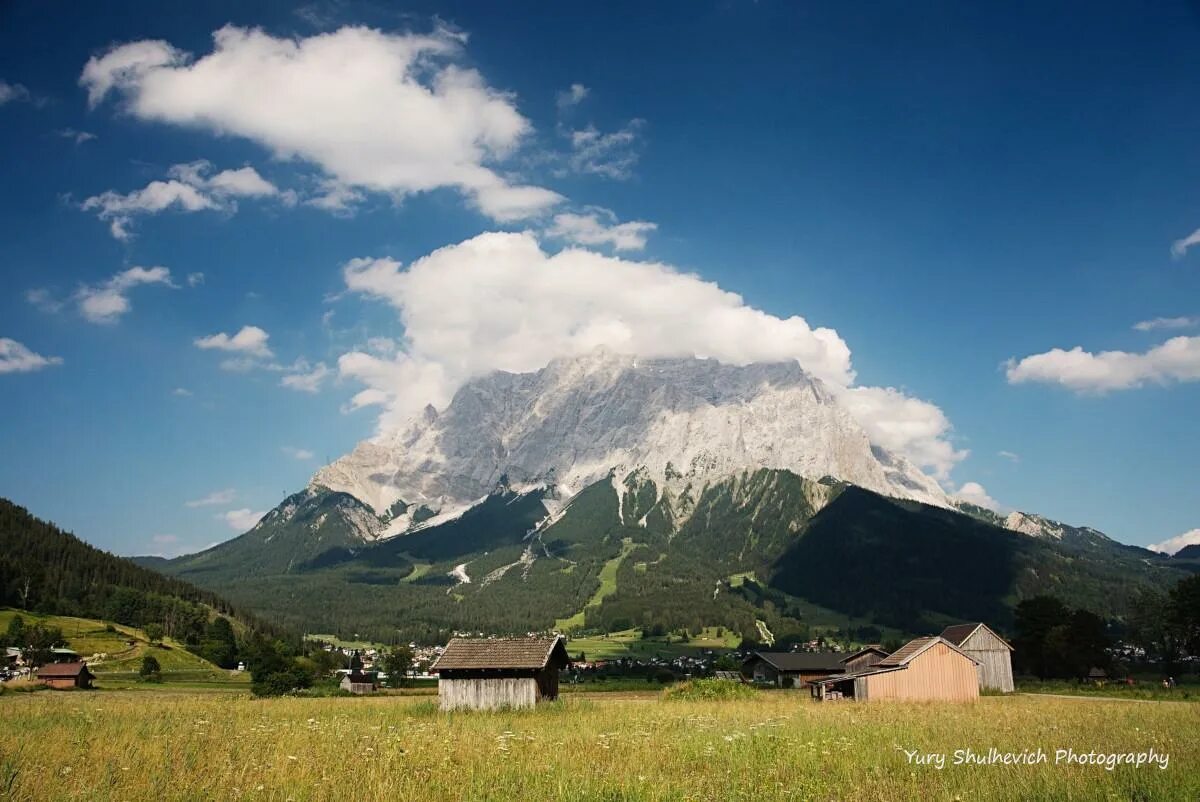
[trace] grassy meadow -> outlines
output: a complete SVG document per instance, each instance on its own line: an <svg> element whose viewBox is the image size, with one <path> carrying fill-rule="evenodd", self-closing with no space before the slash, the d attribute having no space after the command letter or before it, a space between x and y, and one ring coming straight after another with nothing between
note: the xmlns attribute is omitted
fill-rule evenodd
<svg viewBox="0 0 1200 802"><path fill-rule="evenodd" d="M802 694L772 692L737 701L673 701L660 694L571 696L533 711L440 714L429 697L253 699L244 695L104 691L7 694L0 701L0 800L182 800L209 799L279 800L408 799L419 800L761 800L1048 799L1194 800L1200 797L1200 707L1190 704L1017 696L983 698L974 704L813 703ZM967 747L977 751L1043 749L1051 755L1049 766L932 766L910 764L902 749L949 753ZM1054 749L1071 747L1078 751L1125 752L1153 749L1170 755L1168 769L1053 765Z"/></svg>

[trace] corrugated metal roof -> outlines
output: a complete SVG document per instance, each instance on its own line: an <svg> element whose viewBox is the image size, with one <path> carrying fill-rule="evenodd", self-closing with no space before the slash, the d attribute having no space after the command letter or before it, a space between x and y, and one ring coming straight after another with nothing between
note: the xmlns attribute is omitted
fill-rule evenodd
<svg viewBox="0 0 1200 802"><path fill-rule="evenodd" d="M867 676L903 670L907 670L907 665L883 667L878 664L856 672L841 674L837 674L821 679L815 680L810 684L817 685L828 685Z"/></svg>
<svg viewBox="0 0 1200 802"><path fill-rule="evenodd" d="M546 667L557 646L561 649L561 657L565 665L570 663L564 646L558 646L564 641L560 636L545 637L473 639L453 638L447 645L443 653L430 668L432 672L448 669L540 669Z"/></svg>

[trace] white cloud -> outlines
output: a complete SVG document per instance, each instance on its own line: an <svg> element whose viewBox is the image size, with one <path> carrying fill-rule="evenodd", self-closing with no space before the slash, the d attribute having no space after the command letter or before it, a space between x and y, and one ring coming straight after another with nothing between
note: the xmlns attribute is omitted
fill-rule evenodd
<svg viewBox="0 0 1200 802"><path fill-rule="evenodd" d="M1002 450L997 452L999 456L1004 458L1014 463L1020 463L1020 456L1014 452Z"/></svg>
<svg viewBox="0 0 1200 802"><path fill-rule="evenodd" d="M293 459L300 461L307 461L313 459L315 455L311 450L300 448L286 446L281 448L282 452Z"/></svg>
<svg viewBox="0 0 1200 802"><path fill-rule="evenodd" d="M26 301L43 312L50 313L56 313L61 311L64 305L62 301L57 298L48 290L44 288L33 288L26 292Z"/></svg>
<svg viewBox="0 0 1200 802"><path fill-rule="evenodd" d="M96 211L99 218L109 222L112 235L118 240L126 241L132 238L131 226L134 216L156 214L173 208L184 212L213 211L236 212L236 198L256 198L281 196L279 189L265 179L252 167L225 170L210 176L212 164L204 160L174 165L168 171L169 180L154 180L143 188L123 195L111 190L86 199L79 207L86 211Z"/></svg>
<svg viewBox="0 0 1200 802"><path fill-rule="evenodd" d="M86 131L82 131L70 128L65 128L55 131L60 137L72 140L76 146L98 138L95 134Z"/></svg>
<svg viewBox="0 0 1200 802"><path fill-rule="evenodd" d="M1183 257L1190 248L1200 244L1200 229L1198 229L1186 237L1176 241L1172 245L1172 254L1177 258Z"/></svg>
<svg viewBox="0 0 1200 802"><path fill-rule="evenodd" d="M59 357L47 357L34 352L18 341L8 338L0 338L0 374L34 372L50 366L61 365L64 361Z"/></svg>
<svg viewBox="0 0 1200 802"><path fill-rule="evenodd" d="M911 397L892 387L856 387L841 389L835 385L834 390L839 399L864 428L872 443L905 456L916 464L929 470L938 480L946 480L954 466L968 455L969 451L956 449L949 439L952 427L944 413L932 403Z"/></svg>
<svg viewBox="0 0 1200 802"><path fill-rule="evenodd" d="M223 520L231 529L237 532L245 532L254 527L267 511L252 511L248 507L224 512L216 516L219 520Z"/></svg>
<svg viewBox="0 0 1200 802"><path fill-rule="evenodd" d="M545 231L548 236L583 245L610 245L615 251L644 250L648 234L658 228L655 223L643 221L617 222L615 214L608 210L594 207L585 214L566 213L555 215L552 225Z"/></svg>
<svg viewBox="0 0 1200 802"><path fill-rule="evenodd" d="M132 288L142 285L163 285L174 288L176 285L172 282L170 272L166 267L157 266L153 267L133 267L118 273L106 281L96 285L81 285L73 297L83 317L92 323L103 324L113 324L132 308L128 295Z"/></svg>
<svg viewBox="0 0 1200 802"><path fill-rule="evenodd" d="M326 378L331 375L332 371L324 362L320 362L309 369L306 363L301 362L295 366L299 371L282 377L280 385L287 388L303 392L318 393Z"/></svg>
<svg viewBox="0 0 1200 802"><path fill-rule="evenodd" d="M1200 544L1200 528L1196 528L1188 531L1182 534L1158 543L1147 546L1148 549L1156 552L1173 555L1186 546L1196 544Z"/></svg>
<svg viewBox="0 0 1200 802"><path fill-rule="evenodd" d="M195 287L204 284L205 276L203 272L193 272L186 275L186 281L189 287Z"/></svg>
<svg viewBox="0 0 1200 802"><path fill-rule="evenodd" d="M1009 383L1037 382L1059 384L1077 392L1102 392L1138 387L1148 382L1162 384L1174 381L1187 382L1200 380L1200 337L1179 337L1171 339L1143 353L1116 351L1090 353L1077 346L1069 351L1056 348L1047 352L1009 361L1005 368Z"/></svg>
<svg viewBox="0 0 1200 802"><path fill-rule="evenodd" d="M4 105L10 102L21 101L27 101L31 99L31 94L26 87L20 84L12 84L0 79L0 106Z"/></svg>
<svg viewBox="0 0 1200 802"><path fill-rule="evenodd" d="M190 397L194 394L186 388L181 387L177 387L172 390L172 395L179 397Z"/></svg>
<svg viewBox="0 0 1200 802"><path fill-rule="evenodd" d="M1145 332L1163 329L1181 329L1192 328L1200 325L1200 317L1183 317L1165 318L1161 317L1137 322L1133 327L1135 330Z"/></svg>
<svg viewBox="0 0 1200 802"><path fill-rule="evenodd" d="M477 71L460 65L466 37L442 27L429 34L389 34L362 26L300 38L273 37L262 30L227 25L214 33L214 50L196 59L164 41L145 40L118 46L87 62L80 79L94 107L114 91L124 97L126 110L134 117L250 139L268 148L276 158L309 161L343 187L387 193L397 197L444 187L457 188L485 213L501 221L539 213L562 199L550 190L510 183L490 166L511 156L532 127L516 109L513 96L489 87Z"/></svg>
<svg viewBox="0 0 1200 802"><path fill-rule="evenodd" d="M983 486L976 482L966 482L953 494L958 499L995 512L1000 512L1002 508L1000 504L988 494Z"/></svg>
<svg viewBox="0 0 1200 802"><path fill-rule="evenodd" d="M218 350L242 355L247 357L268 358L272 356L272 352L268 344L269 334L257 326L247 325L231 336L223 332L195 339L194 343L197 348L208 350Z"/></svg>
<svg viewBox="0 0 1200 802"><path fill-rule="evenodd" d="M194 508L208 506L219 506L231 503L236 497L236 490L232 488L228 488L219 491L215 491L201 498L185 502L185 507Z"/></svg>
<svg viewBox="0 0 1200 802"><path fill-rule="evenodd" d="M945 442L951 426L938 407L887 388L849 388L854 379L849 349L834 329L813 327L801 317L780 318L746 305L742 298L698 277L659 263L631 261L574 248L550 255L542 251L532 234L489 233L440 249L406 267L391 259L353 259L343 270L348 290L384 300L396 309L405 332L397 354L368 348L340 356L338 374L365 387L343 409L381 406L380 430L394 429L428 403L443 407L463 381L496 369L522 373L538 369L555 357L587 353L599 346L649 357L705 356L736 364L793 359L836 389L878 445L894 449L941 474L966 454Z"/></svg>
<svg viewBox="0 0 1200 802"><path fill-rule="evenodd" d="M645 121L634 119L616 131L605 133L590 125L583 129L571 131L569 135L572 151L568 158L568 164L573 172L599 175L610 179L623 180L632 176L632 170L639 158L638 146Z"/></svg>
<svg viewBox="0 0 1200 802"><path fill-rule="evenodd" d="M589 88L579 83L573 83L568 89L557 94L557 104L560 110L575 106L582 102L586 98L590 92Z"/></svg>

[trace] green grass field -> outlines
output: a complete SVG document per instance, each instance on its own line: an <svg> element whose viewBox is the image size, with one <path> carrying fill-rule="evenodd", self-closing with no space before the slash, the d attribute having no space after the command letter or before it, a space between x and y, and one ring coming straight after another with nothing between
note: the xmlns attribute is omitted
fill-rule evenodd
<svg viewBox="0 0 1200 802"><path fill-rule="evenodd" d="M568 651L573 658L583 652L588 660L608 660L620 658L637 658L644 659L657 656L668 657L700 654L707 650L723 651L737 648L741 638L728 629L719 635L717 627L704 628L700 635L684 641L677 635L643 638L641 629L633 629L593 636L570 638L567 645Z"/></svg>
<svg viewBox="0 0 1200 802"><path fill-rule="evenodd" d="M666 701L661 694L572 696L532 711L441 715L427 696L256 700L239 694L43 692L0 697L0 798L19 800L344 800L655 800L1001 800L1194 800L1200 797L1200 718L1195 705L1026 696L986 697L973 704L812 703L804 694L762 693L747 701ZM1010 753L1043 748L1050 762L1040 765L932 766L911 763L903 750L952 754L958 748L984 753L991 747ZM1055 749L1111 753L1138 752L1152 748L1169 756L1168 768L1054 764Z"/></svg>
<svg viewBox="0 0 1200 802"><path fill-rule="evenodd" d="M20 615L28 625L40 623L61 629L67 641L67 646L89 662L89 667L97 676L98 688L126 688L144 685L139 680L138 673L145 655L152 654L160 664L164 682L181 684L195 688L224 687L239 689L248 687L249 678L246 674L227 671L186 650L185 645L166 637L160 645L152 645L140 629L119 625L111 625L99 620L32 613L0 608L0 631L6 630L13 617ZM97 654L107 655L103 660L91 660Z"/></svg>

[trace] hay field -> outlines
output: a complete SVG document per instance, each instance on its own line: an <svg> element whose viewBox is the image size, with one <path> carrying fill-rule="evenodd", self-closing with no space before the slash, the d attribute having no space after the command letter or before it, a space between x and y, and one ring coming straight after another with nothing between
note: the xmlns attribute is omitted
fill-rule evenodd
<svg viewBox="0 0 1200 802"><path fill-rule="evenodd" d="M528 712L438 714L428 697L254 699L241 695L103 691L6 694L0 701L0 800L298 800L764 800L1048 799L1196 800L1200 794L1200 706L1183 703L988 696L971 705L814 703L799 694L772 691L742 702L665 701L659 694L619 698L573 696ZM902 749L949 753L965 747L979 751L1044 749L1051 755L1048 766L932 766L910 764ZM1169 755L1168 769L1053 765L1054 749L1071 747L1080 752L1136 752L1151 748Z"/></svg>

